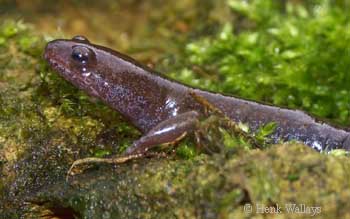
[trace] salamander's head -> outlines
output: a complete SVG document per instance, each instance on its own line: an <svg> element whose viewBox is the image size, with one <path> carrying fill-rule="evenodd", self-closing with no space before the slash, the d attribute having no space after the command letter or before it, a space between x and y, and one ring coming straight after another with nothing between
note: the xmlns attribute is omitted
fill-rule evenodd
<svg viewBox="0 0 350 219"><path fill-rule="evenodd" d="M53 69L70 82L77 87L96 97L100 97L105 94L106 86L114 84L117 85L128 79L132 73L130 66L132 61L132 59L108 48L90 43L85 37L80 36L76 36L71 39L59 39L49 42L45 48L44 57Z"/></svg>
<svg viewBox="0 0 350 219"><path fill-rule="evenodd" d="M97 52L95 48L85 37L80 36L76 36L71 40L55 40L48 43L45 49L44 57L48 62L51 66L54 69L65 78L70 81L74 84L78 85L77 83L81 84L85 80L86 76L96 71L97 67Z"/></svg>
<svg viewBox="0 0 350 219"><path fill-rule="evenodd" d="M69 40L60 39L49 42L45 48L44 57L53 69L77 87L84 90L90 94L99 97L105 93L105 88L108 84L121 85L133 81L137 81L137 78L143 77L148 70L132 58L102 46L92 44L84 37L80 36L76 36Z"/></svg>
<svg viewBox="0 0 350 219"><path fill-rule="evenodd" d="M118 52L105 47L90 43L85 37L77 36L70 40L60 39L49 42L45 48L44 57L53 69L67 80L80 89L95 97L102 99L106 102L111 102L110 98L116 101L116 96L120 97L124 101L128 100L128 96L131 90L135 93L142 93L154 89L158 89L159 83L159 76L154 76L151 70L129 57ZM154 91L156 94L158 91ZM147 89L145 88L147 84Z"/></svg>

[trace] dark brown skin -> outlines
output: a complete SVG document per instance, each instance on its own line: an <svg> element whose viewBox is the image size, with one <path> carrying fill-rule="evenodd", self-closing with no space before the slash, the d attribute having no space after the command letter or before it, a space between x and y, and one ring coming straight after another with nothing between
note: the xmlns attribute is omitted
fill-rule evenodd
<svg viewBox="0 0 350 219"><path fill-rule="evenodd" d="M126 152L127 155L139 153L143 153L156 145L173 142L188 133L196 130L198 126L198 118L204 115L204 106L194 99L193 94L205 99L233 121L248 124L252 131L256 131L260 126L274 121L277 125L276 131L271 135L273 142L295 140L300 141L319 151L327 151L336 148L350 150L350 133L317 120L301 111L281 108L238 98L196 89L168 79L158 74L129 57L107 48L92 44L85 38L80 35L70 40L55 40L48 43L45 52L45 58L56 71L72 84L85 91L92 96L99 98L111 107L119 112L145 135L135 142Z"/></svg>

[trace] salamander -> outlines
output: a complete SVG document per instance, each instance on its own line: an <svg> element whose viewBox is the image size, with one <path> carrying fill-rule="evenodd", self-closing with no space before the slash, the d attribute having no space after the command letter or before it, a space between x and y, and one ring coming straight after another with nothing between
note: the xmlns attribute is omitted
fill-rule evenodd
<svg viewBox="0 0 350 219"><path fill-rule="evenodd" d="M172 142L184 135L197 129L198 119L204 115L205 110L204 106L194 99L193 94L203 98L221 111L227 117L234 122L241 122L247 124L253 132L263 125L272 122L276 123L276 128L270 137L274 143L293 140L300 141L318 151L328 151L334 149L341 149L350 150L350 133L344 129L333 126L317 119L300 110L283 108L236 97L194 88L168 78L158 73L128 56L108 48L90 43L84 36L76 36L71 39L59 39L49 42L45 48L44 57L53 69L75 86L92 96L98 98L111 107L119 112L138 129L143 133L142 137L134 142L126 151L126 155L142 153L157 145Z"/></svg>

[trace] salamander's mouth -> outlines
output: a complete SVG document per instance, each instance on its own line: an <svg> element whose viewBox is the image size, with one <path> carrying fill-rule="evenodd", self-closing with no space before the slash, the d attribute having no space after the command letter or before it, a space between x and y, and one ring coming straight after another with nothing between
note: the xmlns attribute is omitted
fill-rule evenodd
<svg viewBox="0 0 350 219"><path fill-rule="evenodd" d="M68 48L64 48L60 45L60 41L54 40L56 41L49 42L46 47L45 50L44 54L44 58L48 63L51 67L53 69L61 75L65 77L67 79L69 79L68 75L71 75L71 72L68 66L67 62L64 58L65 54L66 56L69 51L70 50Z"/></svg>
<svg viewBox="0 0 350 219"><path fill-rule="evenodd" d="M57 62L51 59L47 59L47 61L51 67L51 68L60 73L65 71L65 68Z"/></svg>
<svg viewBox="0 0 350 219"><path fill-rule="evenodd" d="M45 56L45 58L50 66L54 71L58 73L62 76L68 80L69 80L68 74L69 75L71 75L71 71L63 65L60 62L53 59L47 58Z"/></svg>

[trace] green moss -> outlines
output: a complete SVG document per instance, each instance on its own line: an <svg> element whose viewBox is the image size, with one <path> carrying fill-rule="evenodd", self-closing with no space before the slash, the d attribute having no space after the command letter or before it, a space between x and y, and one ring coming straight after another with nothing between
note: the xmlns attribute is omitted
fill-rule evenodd
<svg viewBox="0 0 350 219"><path fill-rule="evenodd" d="M180 157L187 159L189 159L195 157L196 155L197 154L193 145L191 145L191 142L188 142L182 141L178 147L176 149L176 154Z"/></svg>
<svg viewBox="0 0 350 219"><path fill-rule="evenodd" d="M322 117L326 117L345 124L349 124L349 102L350 95L349 91L350 77L348 73L350 48L348 43L350 39L349 24L349 14L346 7L331 3L327 0L318 1L313 4L307 5L286 1L286 6L278 1L266 1L255 0L251 1L228 1L229 5L235 14L241 18L236 21L225 25L217 36L204 38L187 44L187 59L190 65L197 65L195 69L184 69L179 73L171 73L177 79L193 85L237 95L256 100L263 100L274 104L300 108Z"/></svg>
<svg viewBox="0 0 350 219"><path fill-rule="evenodd" d="M7 21L3 23L1 29L1 35L7 38L13 37L14 36L20 32L24 29L25 29L24 25L21 24L23 23L11 21Z"/></svg>

